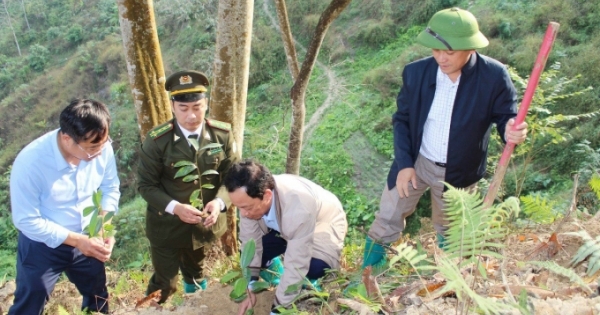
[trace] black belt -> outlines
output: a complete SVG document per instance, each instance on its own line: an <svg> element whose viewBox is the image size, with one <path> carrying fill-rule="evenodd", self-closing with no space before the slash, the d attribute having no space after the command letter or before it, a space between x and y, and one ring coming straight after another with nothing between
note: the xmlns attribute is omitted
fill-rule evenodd
<svg viewBox="0 0 600 315"><path fill-rule="evenodd" d="M445 168L447 165L446 163L436 162L434 162L434 164L440 167L441 167Z"/></svg>

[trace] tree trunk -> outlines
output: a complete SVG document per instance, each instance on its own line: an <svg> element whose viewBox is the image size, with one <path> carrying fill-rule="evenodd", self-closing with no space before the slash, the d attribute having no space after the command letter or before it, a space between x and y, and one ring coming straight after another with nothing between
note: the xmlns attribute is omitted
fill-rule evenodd
<svg viewBox="0 0 600 315"><path fill-rule="evenodd" d="M138 123L142 140L146 136L147 132L157 125L163 123L172 118L170 104L164 87L165 77L154 15L153 0L117 0L119 11L119 18L126 57L128 75L138 119Z"/></svg>
<svg viewBox="0 0 600 315"><path fill-rule="evenodd" d="M252 31L254 0L219 0L216 45L216 53L213 71L214 75L211 92L210 113L215 119L231 123L237 153L241 156L242 152L249 70L250 50ZM237 219L235 207L231 207L227 210L228 226L228 231L222 238L223 249L227 255L233 255L238 252L237 235Z"/></svg>
<svg viewBox="0 0 600 315"><path fill-rule="evenodd" d="M286 58L290 72L294 81L297 79L299 73L299 69L296 51L287 13L287 10L285 0L275 0L276 10L279 22L280 28L279 28L282 38L286 55Z"/></svg>
<svg viewBox="0 0 600 315"><path fill-rule="evenodd" d="M8 23L13 35L14 39L18 52L19 56L22 56L20 48L16 34L14 29L12 23L7 7L6 0L3 0L3 3L5 11L7 18Z"/></svg>
<svg viewBox="0 0 600 315"><path fill-rule="evenodd" d="M28 21L27 14L25 9L24 0L21 0L21 4L25 20L27 25L28 31L32 30L30 29L30 25Z"/></svg>
<svg viewBox="0 0 600 315"><path fill-rule="evenodd" d="M292 123L288 148L288 152L286 164L286 173L299 175L300 165L300 160L303 137L303 130L305 115L305 95L311 74L323 40L330 25L348 5L351 0L332 0L329 5L322 14L316 28L314 36L307 50L305 58L298 76L291 90L290 96L292 100Z"/></svg>

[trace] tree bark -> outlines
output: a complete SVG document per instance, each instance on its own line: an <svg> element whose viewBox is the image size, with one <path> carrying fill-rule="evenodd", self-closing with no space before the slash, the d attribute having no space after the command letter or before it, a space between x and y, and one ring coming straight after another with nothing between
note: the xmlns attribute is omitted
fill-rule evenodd
<svg viewBox="0 0 600 315"><path fill-rule="evenodd" d="M279 28L284 46L286 58L293 82L297 79L299 72L299 67L297 57L297 53L295 48L294 41L289 22L285 0L275 0L276 10L279 22L280 28Z"/></svg>
<svg viewBox="0 0 600 315"><path fill-rule="evenodd" d="M301 153L305 115L305 95L311 74L323 40L330 25L348 5L351 0L332 0L329 5L322 14L316 27L315 34L307 50L305 58L297 78L291 90L290 95L292 102L292 123L288 148L288 152L286 164L286 173L299 175Z"/></svg>
<svg viewBox="0 0 600 315"><path fill-rule="evenodd" d="M162 59L154 15L153 0L117 0L119 11L119 18L124 47L126 55L127 70L142 139L146 136L147 132L157 125L165 122L172 118L172 114L167 94L164 87L165 77Z"/></svg>
<svg viewBox="0 0 600 315"><path fill-rule="evenodd" d="M243 140L248 82L250 54L252 31L254 0L219 0L216 45L216 55L213 69L214 77L211 92L210 113L215 119L231 123L235 142L236 154L242 155ZM222 238L223 250L228 255L233 255L238 252L237 233L237 218L235 206L227 209L228 231Z"/></svg>
<svg viewBox="0 0 600 315"><path fill-rule="evenodd" d="M3 3L5 11L7 18L8 23L13 35L14 39L18 52L19 56L23 56L22 55L18 41L15 31L13 27L9 12L8 11L7 7L6 0L3 0Z"/></svg>

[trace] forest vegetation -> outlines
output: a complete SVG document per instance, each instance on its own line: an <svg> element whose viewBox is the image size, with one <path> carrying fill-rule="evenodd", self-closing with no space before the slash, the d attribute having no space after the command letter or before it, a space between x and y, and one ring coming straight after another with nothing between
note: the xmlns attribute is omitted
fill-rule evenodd
<svg viewBox="0 0 600 315"><path fill-rule="evenodd" d="M353 255L351 268L359 266L364 229L368 228L378 208L380 193L393 157L391 116L395 110L395 97L401 85L401 72L405 64L429 55L430 51L417 45L414 40L433 13L443 8L456 6L473 11L491 44L480 53L496 58L508 66L521 97L548 23L553 20L561 25L527 118L530 128L528 140L516 149L498 199L518 198L522 210L514 222L523 225L554 223L566 215L570 207L574 174L580 174L576 195L576 214L596 214L600 204L600 53L600 0L354 0L329 29L318 58L320 64L313 71L306 98L307 123L316 112L319 117L303 147L300 174L318 183L336 194L344 205L350 226L346 255ZM135 175L140 136L127 75L116 0L3 0L0 13L0 284L14 278L17 232L11 222L8 182L12 162L19 151L32 140L58 126L58 115L72 97L86 97L101 100L109 106L113 120L111 131L121 182L121 210L116 217L117 245L109 266L117 271L146 270L151 267L144 231L145 202L137 195ZM252 46L243 156L256 158L276 173L284 172L291 113L289 93L292 83L281 38L270 17L275 15L272 0L255 0ZM192 68L212 75L218 0L153 0L165 74ZM300 48L308 44L327 0L287 1L291 29ZM494 130L488 160L488 175L479 184L479 189L485 193L503 146ZM420 218L430 216L429 201L425 196L408 223L407 234L417 235L421 227ZM317 110L334 90L335 94L329 107L322 113ZM300 63L305 50L297 47Z"/></svg>

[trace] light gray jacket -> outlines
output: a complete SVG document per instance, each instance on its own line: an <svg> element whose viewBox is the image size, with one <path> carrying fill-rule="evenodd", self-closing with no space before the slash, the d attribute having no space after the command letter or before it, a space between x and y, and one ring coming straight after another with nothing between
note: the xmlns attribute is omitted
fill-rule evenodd
<svg viewBox="0 0 600 315"><path fill-rule="evenodd" d="M275 180L274 194L276 202L276 216L280 231L281 237L287 241L287 247L284 257L284 272L276 292L275 305L289 305L299 293L284 294L288 286L300 282L308 272L311 258L321 259L334 269L339 268L339 262L347 229L346 215L338 198L330 192L307 179L295 175L283 174L274 176ZM243 246L248 240L253 239L257 242L255 255L250 265L253 277L259 275L262 253L262 236L268 233L268 228L263 219L255 220L249 219L242 216L240 222L240 238Z"/></svg>

